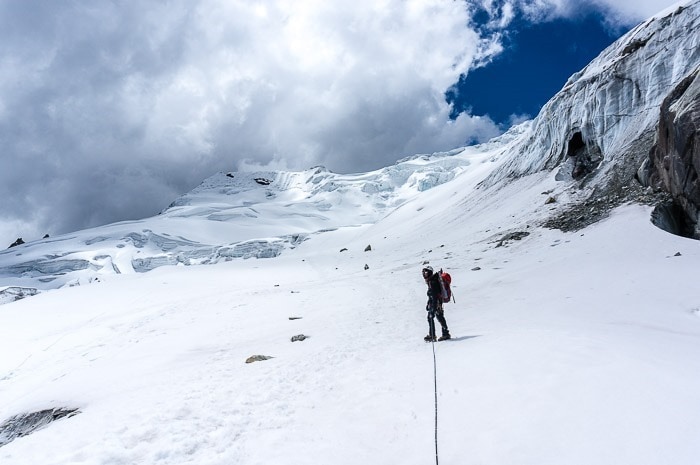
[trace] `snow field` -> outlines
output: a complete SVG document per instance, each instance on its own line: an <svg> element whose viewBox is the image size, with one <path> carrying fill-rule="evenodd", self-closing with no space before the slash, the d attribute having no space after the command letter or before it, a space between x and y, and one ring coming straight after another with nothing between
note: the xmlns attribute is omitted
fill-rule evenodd
<svg viewBox="0 0 700 465"><path fill-rule="evenodd" d="M361 252L368 229L349 228L325 235L323 251L314 251L310 243L276 259L237 262L201 267L164 267L143 275L120 275L91 286L55 291L2 307L0 323L14 338L1 340L3 359L0 387L1 417L50 406L80 406L82 413L0 448L2 464L228 463L423 463L434 460L432 350L421 340L426 331L423 284L419 272L424 243L397 251L378 241L371 252ZM439 448L441 463L691 464L700 452L693 438L700 425L698 391L700 320L696 314L699 299L690 274L700 258L696 242L671 236L650 225L645 207L626 207L601 224L572 235L539 229L523 240L498 248L485 241L464 246L479 251L468 257L456 252L442 261L448 245L430 262L453 272L456 301L445 308L454 340L436 344L439 404ZM245 365L246 357L257 354L274 356L269 360ZM295 334L310 336L304 341L291 343ZM476 257L482 270L469 271Z"/></svg>

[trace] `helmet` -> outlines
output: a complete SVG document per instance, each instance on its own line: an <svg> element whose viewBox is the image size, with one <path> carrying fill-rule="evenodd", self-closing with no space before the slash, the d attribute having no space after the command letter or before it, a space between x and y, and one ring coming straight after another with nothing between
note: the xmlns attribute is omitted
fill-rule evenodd
<svg viewBox="0 0 700 465"><path fill-rule="evenodd" d="M434 272L432 267L430 266L425 266L422 270L423 275L428 277L431 276L432 276L433 272Z"/></svg>

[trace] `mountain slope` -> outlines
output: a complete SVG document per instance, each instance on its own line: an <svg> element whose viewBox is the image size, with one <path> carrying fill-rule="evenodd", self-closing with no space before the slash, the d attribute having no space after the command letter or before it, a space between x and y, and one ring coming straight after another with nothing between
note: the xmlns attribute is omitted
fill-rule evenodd
<svg viewBox="0 0 700 465"><path fill-rule="evenodd" d="M648 223L649 208L627 207L582 234L542 230L499 247L492 241L460 232L470 225L457 219L446 233L427 235L407 227L398 239L394 226L338 230L313 239L274 259L230 262L206 267L162 267L147 274L114 275L101 283L48 293L3 306L0 316L2 360L0 417L55 407L78 408L83 412L0 448L0 459L7 464L44 463L248 463L424 463L433 459L434 409L431 346L421 342L426 329L421 263L426 260L453 273L456 302L446 308L454 340L436 345L438 387L440 459L444 462L551 464L694 463L700 450L694 435L700 426L698 412L700 321L694 273L700 263L696 242L668 234ZM508 206L497 202L484 222L499 223ZM246 358L258 354L275 358L246 365ZM447 194L434 189L426 193L434 201ZM298 333L310 336L304 342L289 341ZM371 252L362 252L368 236L373 239ZM435 214L449 215L447 207L436 207Z"/></svg>

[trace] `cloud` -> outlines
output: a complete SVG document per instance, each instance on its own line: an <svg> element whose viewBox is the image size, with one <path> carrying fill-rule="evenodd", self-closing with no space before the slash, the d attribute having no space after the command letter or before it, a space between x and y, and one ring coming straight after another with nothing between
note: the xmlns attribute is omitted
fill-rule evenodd
<svg viewBox="0 0 700 465"><path fill-rule="evenodd" d="M628 27L636 24L675 4L677 0L547 0L512 0L505 3L513 3L512 7L522 12L525 17L534 22L548 21L558 18L574 18L579 15L596 11L601 13L609 24L614 27Z"/></svg>
<svg viewBox="0 0 700 465"><path fill-rule="evenodd" d="M469 27L469 8L463 2L383 0L356 0L352 2L181 0L165 2L26 2L0 2L0 138L3 142L0 177L0 239L13 241L18 235L30 239L119 220L151 215L216 171L235 169L242 164L303 169L319 163L340 172L372 170L414 153L447 150L473 140L484 141L500 132L491 120L463 114L453 121L443 93L479 59L499 51L496 37L484 36Z"/></svg>

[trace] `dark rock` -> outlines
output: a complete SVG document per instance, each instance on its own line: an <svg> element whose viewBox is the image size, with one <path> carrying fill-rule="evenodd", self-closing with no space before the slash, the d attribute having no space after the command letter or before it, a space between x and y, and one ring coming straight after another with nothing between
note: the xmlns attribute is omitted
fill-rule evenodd
<svg viewBox="0 0 700 465"><path fill-rule="evenodd" d="M342 248L340 251L341 253L349 250L346 248Z"/></svg>
<svg viewBox="0 0 700 465"><path fill-rule="evenodd" d="M302 319L302 317L289 317L289 320L295 320Z"/></svg>
<svg viewBox="0 0 700 465"><path fill-rule="evenodd" d="M255 178L254 181L259 184L262 185L266 186L271 184L273 181L268 179L262 178Z"/></svg>
<svg viewBox="0 0 700 465"><path fill-rule="evenodd" d="M364 266L364 270L368 270L369 268L368 264L365 264Z"/></svg>
<svg viewBox="0 0 700 465"><path fill-rule="evenodd" d="M477 267L479 266L472 268L471 271L477 271L481 270L481 267Z"/></svg>
<svg viewBox="0 0 700 465"><path fill-rule="evenodd" d="M371 245L367 245L365 249L364 250L365 252L370 251L372 250Z"/></svg>
<svg viewBox="0 0 700 465"><path fill-rule="evenodd" d="M506 244L507 242L515 240L520 240L525 237L526 237L531 233L523 231L518 231L516 232L508 233L499 240L496 247L500 247Z"/></svg>
<svg viewBox="0 0 700 465"><path fill-rule="evenodd" d="M669 200L656 206L652 212L651 217L651 222L656 226L663 230L675 235L686 237L693 237L694 225L689 221L688 217L680 204L673 200Z"/></svg>
<svg viewBox="0 0 700 465"><path fill-rule="evenodd" d="M274 358L274 357L263 355L254 355L246 359L245 363L247 363L247 364L259 361L263 361L268 360Z"/></svg>
<svg viewBox="0 0 700 465"><path fill-rule="evenodd" d="M49 234L45 234L42 239L46 239L50 237Z"/></svg>
<svg viewBox="0 0 700 465"><path fill-rule="evenodd" d="M648 160L640 168L638 175L639 182L670 194L676 207L680 209L685 217L682 221L686 226L681 234L700 240L700 181L698 175L700 171L700 135L698 131L700 124L700 72L696 71L679 83L676 87L664 100L661 106L659 124L656 137L656 143L651 149Z"/></svg>
<svg viewBox="0 0 700 465"><path fill-rule="evenodd" d="M291 342L303 341L309 337L303 334L299 334L301 335L296 335L291 338Z"/></svg>
<svg viewBox="0 0 700 465"><path fill-rule="evenodd" d="M14 247L21 245L25 243L21 237L20 237L7 248L11 248Z"/></svg>
<svg viewBox="0 0 700 465"><path fill-rule="evenodd" d="M677 252L677 253L673 255L676 257L682 256L683 255L679 252Z"/></svg>
<svg viewBox="0 0 700 465"><path fill-rule="evenodd" d="M630 42L622 51L622 56L630 54L636 51L645 46L649 39L648 37L644 39L636 39Z"/></svg>
<svg viewBox="0 0 700 465"><path fill-rule="evenodd" d="M231 173L227 173L226 176L230 178L234 178L234 175Z"/></svg>
<svg viewBox="0 0 700 465"><path fill-rule="evenodd" d="M557 200L553 197L551 196L547 198L545 202L545 205L555 203L556 201Z"/></svg>
<svg viewBox="0 0 700 465"><path fill-rule="evenodd" d="M30 413L15 415L0 425L0 448L19 437L26 436L40 429L44 428L54 421L64 418L68 418L81 413L77 408L53 408Z"/></svg>

